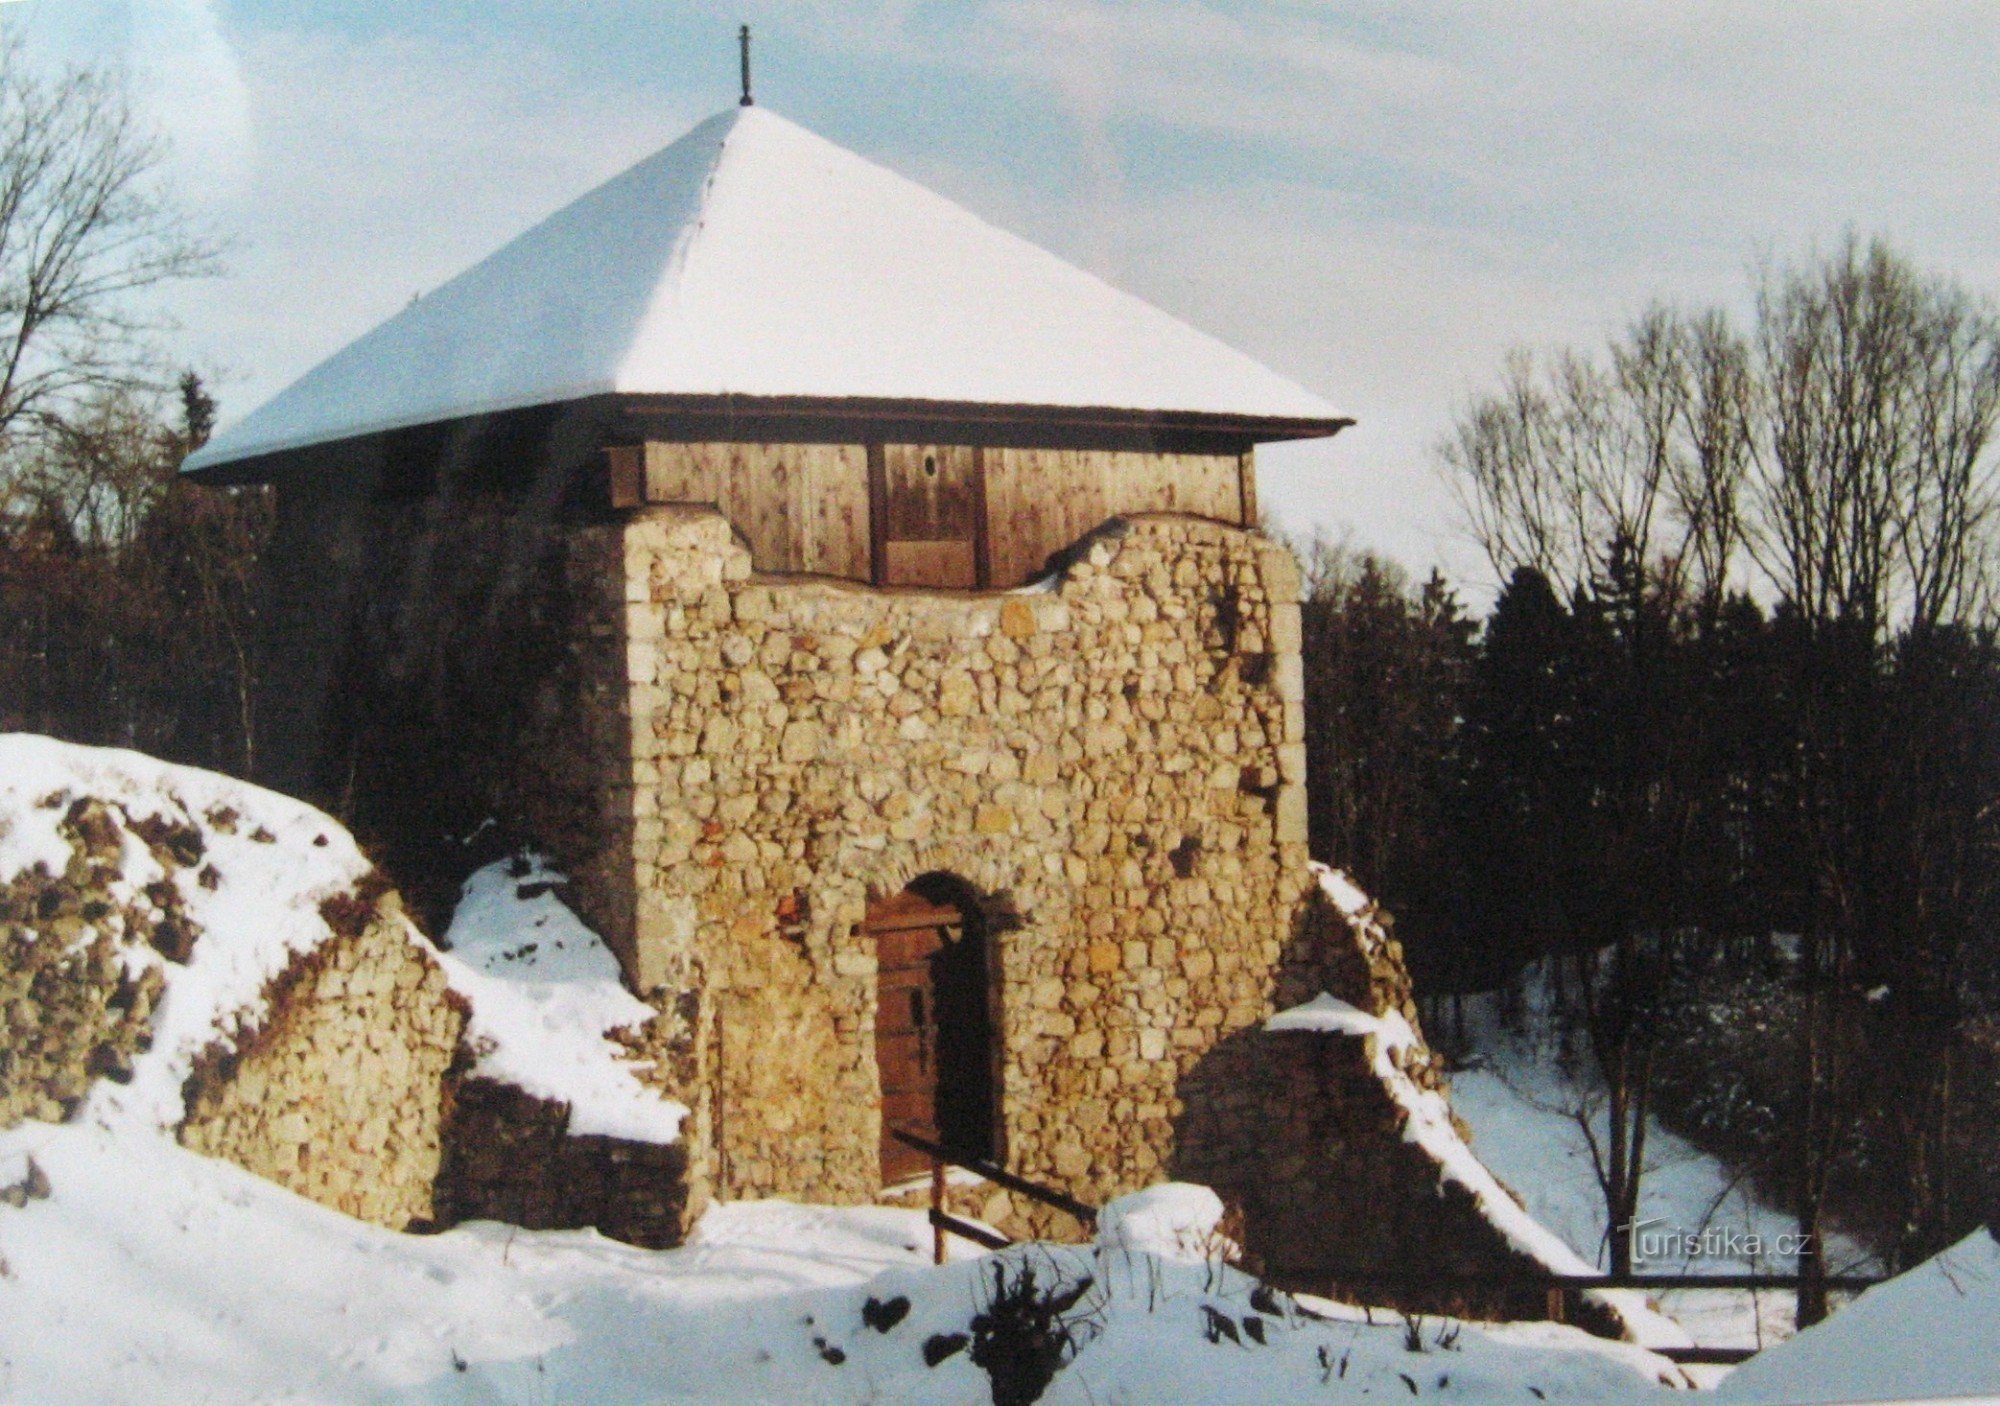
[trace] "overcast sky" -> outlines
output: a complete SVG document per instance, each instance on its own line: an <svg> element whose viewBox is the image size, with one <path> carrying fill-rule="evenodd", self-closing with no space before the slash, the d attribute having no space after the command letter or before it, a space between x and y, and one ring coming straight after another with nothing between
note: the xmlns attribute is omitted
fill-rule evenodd
<svg viewBox="0 0 2000 1406"><path fill-rule="evenodd" d="M735 23L754 26L758 100L1228 340L1330 399L1359 423L1330 442L1262 451L1264 499L1287 529L1349 535L1422 571L1438 560L1478 593L1480 571L1432 465L1431 448L1512 344L1599 343L1652 299L1743 304L1758 260L1799 258L1853 230L1885 234L1921 263L1988 292L2000 289L2000 3L1560 3L1426 4L835 0L776 3L292 0L20 0L0 12L39 52L124 64L147 115L176 145L172 175L184 204L229 245L228 274L177 297L177 353L210 377L228 420L538 219L736 99Z"/></svg>

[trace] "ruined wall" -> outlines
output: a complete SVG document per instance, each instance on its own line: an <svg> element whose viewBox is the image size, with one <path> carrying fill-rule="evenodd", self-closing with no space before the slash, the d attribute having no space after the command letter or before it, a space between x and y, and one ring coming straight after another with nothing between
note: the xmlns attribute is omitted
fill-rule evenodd
<svg viewBox="0 0 2000 1406"><path fill-rule="evenodd" d="M630 934L606 931L655 1001L697 994L703 1053L692 1090L721 1194L866 1199L877 1189L877 1079L872 1048L875 953L858 931L867 902L929 872L951 872L982 892L998 934L1004 1158L1015 1170L1098 1200L1159 1178L1174 1153L1185 1080L1219 1044L1265 1018L1307 885L1296 568L1284 549L1252 533L1184 517L1130 519L1089 541L1053 589L1002 596L877 592L818 581L751 579L748 554L715 512L660 507L573 539L574 561L601 562L614 541L624 567L616 597L629 684L631 783L609 798L607 817L632 816L635 910Z"/></svg>
<svg viewBox="0 0 2000 1406"><path fill-rule="evenodd" d="M1175 1175L1212 1186L1243 1211L1245 1244L1263 1270L1281 1282L1324 1291L1332 1269L1394 1271L1412 1267L1461 1273L1507 1269L1515 1259L1466 1193L1442 1183L1435 1160L1402 1137L1406 1117L1372 1068L1365 1041L1354 1036L1249 1029L1217 1048L1192 1076ZM1296 946L1317 960L1295 963L1282 975L1275 1005L1304 1004L1323 991L1373 1015L1396 1013L1420 1031L1413 992L1386 914L1351 923L1317 891L1301 911ZM1403 1054L1401 1066L1420 1089L1442 1089L1441 1065L1421 1043ZM1374 1284L1370 1302L1395 1298Z"/></svg>
<svg viewBox="0 0 2000 1406"><path fill-rule="evenodd" d="M441 1161L446 1079L465 1019L460 1005L449 995L440 966L408 934L394 895L383 895L374 910L337 925L334 939L296 961L272 984L264 1022L200 1062L188 1082L181 1142L194 1150L229 1160L311 1199L373 1223L399 1228L434 1219L432 1191Z"/></svg>
<svg viewBox="0 0 2000 1406"><path fill-rule="evenodd" d="M72 852L60 874L40 865L0 879L0 1129L29 1118L58 1122L73 1113L97 1077L124 1075L150 1042L153 1011L165 983L162 967L128 959L127 948L141 943L170 960L184 958L193 934L168 884L136 896L121 882L126 816L95 799L58 794L38 799L35 805L62 812L59 830ZM183 868L184 851L178 854L156 827L144 827L161 842L151 846L163 867Z"/></svg>
<svg viewBox="0 0 2000 1406"><path fill-rule="evenodd" d="M488 1079L474 1077L458 1082L452 1102L445 1155L438 1182L437 1213L441 1225L486 1218L534 1229L589 1227L628 1243L659 1249L680 1244L691 1224L686 1143L655 1144L598 1136L569 1136L569 1108Z"/></svg>

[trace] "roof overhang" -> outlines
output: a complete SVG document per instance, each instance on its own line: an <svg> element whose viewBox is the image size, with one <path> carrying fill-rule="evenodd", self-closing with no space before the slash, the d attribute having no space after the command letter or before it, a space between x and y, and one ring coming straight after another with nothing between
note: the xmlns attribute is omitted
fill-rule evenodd
<svg viewBox="0 0 2000 1406"><path fill-rule="evenodd" d="M274 483L305 473L371 478L493 469L521 478L573 467L607 446L655 440L787 443L908 442L1185 453L1241 453L1260 443L1328 437L1354 423L1349 417L1293 418L1184 411L932 401L907 399L718 395L607 394L377 431L212 463L187 472L198 481L214 484Z"/></svg>

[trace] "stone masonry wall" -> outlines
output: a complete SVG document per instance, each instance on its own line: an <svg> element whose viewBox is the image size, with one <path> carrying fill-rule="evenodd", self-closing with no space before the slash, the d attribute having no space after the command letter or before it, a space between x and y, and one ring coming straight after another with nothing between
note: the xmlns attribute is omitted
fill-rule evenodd
<svg viewBox="0 0 2000 1406"><path fill-rule="evenodd" d="M689 1228L686 1143L656 1144L568 1133L569 1107L488 1079L470 1077L456 1083L445 1141L446 1151L438 1182L437 1213L440 1224L488 1218L532 1229L591 1228L628 1243L662 1249L680 1244Z"/></svg>
<svg viewBox="0 0 2000 1406"><path fill-rule="evenodd" d="M877 1080L873 1052L875 954L859 929L867 903L933 871L968 880L997 919L1004 1159L1017 1171L1098 1201L1160 1178L1174 1159L1189 1077L1216 1048L1267 1017L1307 888L1297 570L1287 551L1256 534L1184 517L1143 517L1114 524L1081 545L1052 588L992 596L881 592L818 581L756 579L727 522L709 509L654 508L620 525L580 529L570 551L589 576L615 545L624 571L598 599L619 616L588 639L622 638L629 691L631 782L608 796L607 819L633 833L630 936L610 930L642 992L661 1004L695 995L700 1036L694 1137L712 1144L718 1193L864 1200L877 1191Z"/></svg>
<svg viewBox="0 0 2000 1406"><path fill-rule="evenodd" d="M336 937L285 970L266 997L269 1015L261 1026L199 1064L188 1084L181 1142L196 1151L227 1159L324 1205L395 1229L432 1222L446 1104L445 1076L456 1052L465 1016L434 959L410 939L394 895L383 895L373 911L336 924Z"/></svg>
<svg viewBox="0 0 2000 1406"><path fill-rule="evenodd" d="M165 983L162 967L129 960L127 947L144 943L169 960L183 958L195 935L173 898L170 884L154 888L165 904L120 895L128 817L100 801L60 794L37 803L64 812L59 831L71 846L71 857L60 874L38 866L0 879L0 1129L31 1117L55 1122L71 1116L97 1077L128 1075L132 1062L151 1042L152 1015ZM184 867L172 848L163 842L152 847L163 866Z"/></svg>

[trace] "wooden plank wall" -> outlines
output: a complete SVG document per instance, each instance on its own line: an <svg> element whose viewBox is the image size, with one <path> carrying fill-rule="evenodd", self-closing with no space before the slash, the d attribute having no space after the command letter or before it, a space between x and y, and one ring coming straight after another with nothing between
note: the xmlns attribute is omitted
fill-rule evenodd
<svg viewBox="0 0 2000 1406"><path fill-rule="evenodd" d="M648 442L645 457L645 499L650 502L713 503L748 540L756 570L775 573L816 573L863 581L870 579L869 521L865 445L816 444L676 443Z"/></svg>
<svg viewBox="0 0 2000 1406"><path fill-rule="evenodd" d="M1139 452L923 445L678 443L648 442L643 451L643 500L714 504L749 541L756 570L774 573L814 573L870 582L876 552L883 556L883 584L1010 588L1040 577L1052 556L1118 514L1177 511L1231 523L1255 523L1254 470L1249 455L1156 454ZM613 451L614 488L636 476Z"/></svg>
<svg viewBox="0 0 2000 1406"><path fill-rule="evenodd" d="M1043 574L1050 557L1114 516L1130 513L1181 512L1235 524L1255 519L1254 502L1245 504L1246 467L1241 456L1100 451L989 448L984 453L993 584L1002 587L1022 584Z"/></svg>

